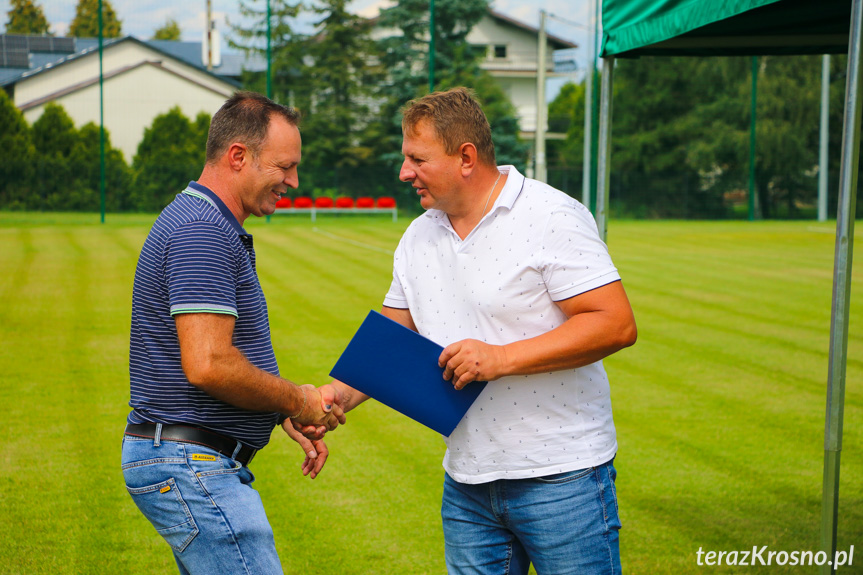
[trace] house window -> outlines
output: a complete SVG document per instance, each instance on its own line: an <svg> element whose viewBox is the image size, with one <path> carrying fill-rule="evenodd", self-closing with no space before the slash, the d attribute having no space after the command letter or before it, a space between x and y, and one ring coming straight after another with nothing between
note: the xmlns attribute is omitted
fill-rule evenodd
<svg viewBox="0 0 863 575"><path fill-rule="evenodd" d="M503 59L507 57L507 45L494 45L494 57L497 59Z"/></svg>

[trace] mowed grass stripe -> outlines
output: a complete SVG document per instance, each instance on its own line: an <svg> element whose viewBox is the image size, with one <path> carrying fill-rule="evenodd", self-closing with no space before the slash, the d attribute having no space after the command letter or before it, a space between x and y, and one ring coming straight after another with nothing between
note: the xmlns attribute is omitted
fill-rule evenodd
<svg viewBox="0 0 863 575"><path fill-rule="evenodd" d="M24 433L14 447L16 467L39 469L40 473L26 476L27 488L37 492L49 504L36 507L27 499L17 527L30 535L26 538L9 537L4 540L13 542L11 551L27 559L22 572L113 572L93 568L93 545L117 556L115 572L128 572L127 536L115 526L140 519L129 506L118 467L119 445L128 397L127 355L128 351L128 322L133 264L128 247L117 251L113 228L92 226L79 229L55 226L34 228L36 260L29 282L20 283L20 296L12 300L25 303L17 311L30 333L11 342L16 365L24 372L19 382L30 390L16 400L23 421L11 428ZM94 467L94 462L106 462L112 465Z"/></svg>
<svg viewBox="0 0 863 575"><path fill-rule="evenodd" d="M75 399L86 375L81 368L81 350L76 350L86 336L86 329L77 316L79 309L87 307L85 283L89 275L85 270L87 253L68 229L57 231L45 227L34 234L38 263L32 270L30 281L22 285L24 306L16 311L37 339L15 350L16 361L23 369L22 378L30 391L17 413L26 431L14 445L16 464L41 469L41 473L28 478L28 485L50 501L64 501L68 504L52 508L21 509L24 526L33 533L43 534L40 543L51 549L68 549L69 553L65 567L75 563L78 535L84 511L81 502L87 492L68 482L57 482L56 477L69 473L86 477L86 467L76 441L83 436L93 439L84 417L93 408ZM32 552L40 548L19 540L24 546L23 553L36 560L43 559ZM60 531L48 528L54 520L74 527ZM34 414L41 414L41 426L32 420ZM42 448L33 450L31 442L35 438ZM46 457L49 451L61 457Z"/></svg>
<svg viewBox="0 0 863 575"><path fill-rule="evenodd" d="M654 526L648 531L642 528L629 543L634 546L633 573L695 573L694 553L702 544L707 549L751 549L752 544L779 544L772 549L817 549L818 538L830 292L832 277L832 246L806 232L792 233L744 250L718 227L695 243L682 240L696 224L657 223L649 227L656 232L646 239L640 231L649 224L632 222L632 229L621 223L611 249L626 252L617 259L641 327L638 345L608 359L616 421L621 435L621 462L629 460L644 482L621 474L620 490L626 526L627 490L634 490L631 511L641 516L635 526ZM859 479L849 476L849 466L859 465L859 448L855 465L844 459L840 531L846 547L860 534L861 506L856 503L861 491ZM846 445L860 445L859 394L850 391L846 411ZM860 373L860 361L852 342L848 373ZM779 277L766 290L764 266ZM798 264L788 266L789 243ZM718 573L735 573L739 568L713 568ZM774 565L769 572L793 572ZM665 482L649 481L652 476L665 476ZM859 422L849 433L849 420Z"/></svg>
<svg viewBox="0 0 863 575"><path fill-rule="evenodd" d="M293 230L286 234L270 235L255 233L261 240L258 244L259 274L267 297L274 343L281 365L292 365L292 372L307 377L311 374L303 364L319 365L323 363L331 367L369 309L378 309L388 286L392 261L385 255L372 253L370 258L361 248L345 249L328 238L312 233Z"/></svg>
<svg viewBox="0 0 863 575"><path fill-rule="evenodd" d="M808 223L614 222L610 228L610 246L636 311L640 332L639 344L607 359L621 449L617 460L625 573L696 573L695 550L745 549L766 544L773 550L818 549L825 393L833 237ZM101 226L92 215L23 214L0 218L0 267L16 280L0 284L7 305L0 312L2 377L0 438L7 442L0 479L0 536L7 543L0 552L4 573L163 573L175 570L169 551L127 496L118 467L119 431L128 409L127 354L131 281L138 252L154 216L112 216ZM443 443L437 435L375 402L350 414L349 424L327 438L333 456L321 477L311 482L298 474L302 453L276 429L273 442L253 464L287 573L444 573L439 513ZM246 228L255 235L259 269L270 308L274 342L283 375L319 385L369 308L378 309L391 279L391 255L340 241L340 237L392 252L407 221L392 222L370 218L322 218L316 223L274 218L270 224L250 219ZM863 539L863 396L861 388L859 265L852 294L838 546L845 549ZM321 538L334 553L323 571L309 540ZM747 567L750 573L797 573L800 567ZM740 569L722 567L714 573L739 573Z"/></svg>
<svg viewBox="0 0 863 575"><path fill-rule="evenodd" d="M711 261L683 263L682 258L675 257L663 266L630 266L621 263L625 284L639 287L638 295L643 296L656 294L665 298L662 303L682 314L694 313L700 308L712 308L721 313L762 320L772 325L795 326L802 324L819 326L825 314L829 319L830 291L832 263L826 260L815 270L820 277L816 281L812 277L800 278L797 272L801 267L783 268L784 278L773 281L764 281L756 276L754 271L759 264L742 259L726 264ZM650 248L633 248L642 251ZM679 305L681 299L686 305ZM657 254L655 258L664 257Z"/></svg>
<svg viewBox="0 0 863 575"><path fill-rule="evenodd" d="M3 272L0 276L0 301L9 302L11 297L18 291L26 279L34 260L35 254L32 239L32 231L26 228L14 229L6 229L0 228L0 249L5 255ZM0 318L3 318L4 309L0 308Z"/></svg>

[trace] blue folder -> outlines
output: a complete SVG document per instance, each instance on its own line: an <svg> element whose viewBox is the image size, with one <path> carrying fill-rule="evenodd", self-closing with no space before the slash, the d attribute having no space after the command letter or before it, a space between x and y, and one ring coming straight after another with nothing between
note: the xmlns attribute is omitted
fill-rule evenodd
<svg viewBox="0 0 863 575"><path fill-rule="evenodd" d="M485 386L487 382L473 382L456 391L451 382L443 379L443 369L437 365L443 347L377 312L370 312L331 371L330 375L445 436L449 436Z"/></svg>

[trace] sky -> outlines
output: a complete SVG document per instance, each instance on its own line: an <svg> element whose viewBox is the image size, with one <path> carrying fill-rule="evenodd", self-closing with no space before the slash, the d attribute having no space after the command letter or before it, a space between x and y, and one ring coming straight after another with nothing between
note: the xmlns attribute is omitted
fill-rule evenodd
<svg viewBox="0 0 863 575"><path fill-rule="evenodd" d="M492 0L492 9L535 27L539 26L540 10L546 10L548 33L577 44L576 57L579 68L583 70L589 61L594 22L594 8L596 0ZM183 40L198 41L202 40L206 17L206 0L109 0L121 21L123 33L143 39L147 39L170 18L176 20L180 27ZM36 4L42 7L54 34L60 36L65 35L74 16L77 0L35 0ZM212 12L223 39L222 50L226 48L225 35L229 34L229 27L224 23L226 18L233 22L240 22L239 0L211 0ZM388 0L352 0L351 9L357 13L368 15L375 13L375 7ZM553 97L560 85L572 77L549 79L548 99ZM0 20L5 24L8 19L7 13L10 9L10 0L0 0Z"/></svg>

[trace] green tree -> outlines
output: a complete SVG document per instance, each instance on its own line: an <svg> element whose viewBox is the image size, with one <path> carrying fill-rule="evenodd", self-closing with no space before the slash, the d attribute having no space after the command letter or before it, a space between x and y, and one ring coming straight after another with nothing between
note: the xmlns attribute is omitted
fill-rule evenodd
<svg viewBox="0 0 863 575"><path fill-rule="evenodd" d="M36 4L31 0L11 0L10 5L10 9L7 13L9 19L6 25L6 34L28 34L51 35L49 24L44 14L42 7Z"/></svg>
<svg viewBox="0 0 863 575"><path fill-rule="evenodd" d="M99 33L98 10L99 0L78 0L75 16L69 28L69 36L78 37L97 37ZM118 18L109 0L102 0L103 37L110 38L119 37L121 33L121 22Z"/></svg>
<svg viewBox="0 0 863 575"><path fill-rule="evenodd" d="M820 106L821 56L802 56L798 57L760 57L759 64L756 163L756 182L762 216L768 218L780 215L793 218L801 216L799 204L814 204L817 193L818 133Z"/></svg>
<svg viewBox="0 0 863 575"><path fill-rule="evenodd" d="M523 170L528 148L520 139L516 111L500 87L493 78L480 68L479 59L486 52L486 47L469 45L466 39L474 25L488 12L488 0L436 0L435 20L435 89L441 90L457 86L464 86L474 89L490 122L499 163L511 163ZM382 132L386 149L391 151L382 157L387 161L389 173L396 174L401 161L401 108L410 100L428 92L429 39L428 34L428 2L424 0L401 0L395 5L381 11L378 24L381 29L391 29L398 32L378 40L380 59L389 79L381 85L378 95L381 101ZM397 193L406 205L415 205L416 201L410 190L402 186Z"/></svg>
<svg viewBox="0 0 863 575"><path fill-rule="evenodd" d="M42 209L52 211L69 209L67 194L70 188L74 188L75 176L71 162L71 154L80 138L73 121L63 108L55 103L51 102L46 105L41 117L32 125L33 140L38 156L36 162L36 186L42 199Z"/></svg>
<svg viewBox="0 0 863 575"><path fill-rule="evenodd" d="M35 148L32 139L32 133L23 116L9 97L5 90L0 89L0 149L4 150L3 159L0 163L0 208L7 210L24 209L34 204L38 204L38 198L32 198L33 192L32 186L34 171Z"/></svg>
<svg viewBox="0 0 863 575"><path fill-rule="evenodd" d="M428 30L429 14L429 3L425 0L400 0L394 6L381 10L378 22L379 28L399 31L397 33L381 39L379 43L382 62L390 75L390 80L384 87L384 93L397 103L398 107L409 100L426 92L428 84L429 42ZM452 84L454 78L463 78L473 71L479 57L485 53L485 47L471 45L465 40L473 27L488 11L489 0L437 0L435 15L435 74L436 84Z"/></svg>
<svg viewBox="0 0 863 575"><path fill-rule="evenodd" d="M839 189L842 141L844 121L845 85L847 70L847 55L835 55L831 57L830 76L831 80L829 100L829 151L828 160L829 164L828 175L828 213L831 217L835 217L838 204L837 198ZM863 218L863 186L858 186L857 190L856 213L857 218Z"/></svg>
<svg viewBox="0 0 863 575"><path fill-rule="evenodd" d="M580 198L580 187L583 167L585 83L569 83L563 85L553 101L548 106L548 125L550 133L561 133L566 135L565 140L557 140L551 139L547 141L548 173L548 183L571 194Z"/></svg>
<svg viewBox="0 0 863 575"><path fill-rule="evenodd" d="M176 20L172 18L168 18L163 26L157 29L154 33L152 40L160 40L179 41L181 37L181 31L179 25Z"/></svg>
<svg viewBox="0 0 863 575"><path fill-rule="evenodd" d="M303 153L304 190L310 185L316 196L327 191L340 195L355 196L379 194L377 187L379 180L370 169L376 165L378 154L376 148L376 131L369 120L370 114L368 103L372 95L371 86L378 84L382 76L380 69L373 62L374 45L369 35L371 23L347 11L347 0L323 0L312 10L322 18L316 23L315 33L304 42L305 63L300 69L300 81L296 83L296 102L303 113L304 148Z"/></svg>
<svg viewBox="0 0 863 575"><path fill-rule="evenodd" d="M165 113L156 116L151 126L146 129L133 161L134 183L130 199L131 207L136 210L153 212L163 209L185 186L188 182L195 179L199 176L205 160L205 146L209 117L205 114L199 114L194 123L185 116L177 106Z"/></svg>
<svg viewBox="0 0 863 575"><path fill-rule="evenodd" d="M629 61L620 60L615 71L615 94L612 150L612 202L632 215L656 217L726 217L728 212L722 189L716 181L728 181L727 174L739 175L737 158L726 158L727 166L706 152L704 146L716 151L716 143L734 148L743 116L739 94L744 78L745 68L743 59L703 59L679 58L646 58Z"/></svg>
<svg viewBox="0 0 863 575"><path fill-rule="evenodd" d="M100 129L97 124L90 122L79 128L77 141L70 152L69 159L72 167L73 179L65 196L64 209L68 211L98 211L100 207L100 183L101 177L100 158ZM105 171L106 211L123 211L129 209L126 197L131 186L131 173L120 151L111 146L109 132L105 130Z"/></svg>
<svg viewBox="0 0 863 575"><path fill-rule="evenodd" d="M298 80L303 58L303 44L304 36L295 32L291 23L298 15L302 7L301 1L292 3L286 0L270 0L272 97L277 102L288 105L293 101L292 91ZM247 28L227 20L232 33L228 43L233 48L239 49L246 53L255 53L266 57L266 46L267 18L266 0L239 0L239 10L242 20L250 23ZM247 89L266 94L266 71L255 72L243 71L243 84Z"/></svg>
<svg viewBox="0 0 863 575"><path fill-rule="evenodd" d="M747 213L751 86L751 57L737 58L643 58L637 61L619 61L615 81L612 169L612 200L631 213L664 217L742 217ZM821 60L819 56L766 56L758 59L758 80L755 167L755 187L761 215L766 218L793 218L814 216L817 185ZM830 190L834 190L837 177L841 130L844 58L832 58ZM832 212L835 207L835 192L828 204Z"/></svg>

